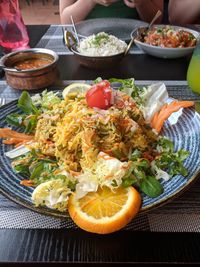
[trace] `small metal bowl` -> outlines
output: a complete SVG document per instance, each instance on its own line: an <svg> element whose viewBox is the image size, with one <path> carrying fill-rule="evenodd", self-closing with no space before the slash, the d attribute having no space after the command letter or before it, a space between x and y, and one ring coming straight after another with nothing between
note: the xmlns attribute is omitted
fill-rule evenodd
<svg viewBox="0 0 200 267"><path fill-rule="evenodd" d="M147 54L160 58L170 59L171 58L178 58L186 56L192 53L196 46L191 47L175 48L171 48L155 46L148 44L144 42L144 37L146 33L147 27L139 27L131 33L131 37L134 38L134 43ZM200 37L200 33L196 31L192 30L188 28L177 26L169 25L175 30L184 30L188 32L192 33L197 40L197 44L199 43ZM168 25L164 25L158 24L160 25L154 25L157 27L162 28L167 26Z"/></svg>
<svg viewBox="0 0 200 267"><path fill-rule="evenodd" d="M77 42L75 38L71 32L67 31L65 31L64 34L64 40L65 44L74 55L78 62L82 65L88 68L97 69L105 69L117 66L120 62L125 56L125 52L109 56L89 56L81 54L77 49Z"/></svg>
<svg viewBox="0 0 200 267"><path fill-rule="evenodd" d="M48 49L36 48L21 50L7 54L0 59L0 66L2 66L5 72L6 82L7 80L8 85L15 89L24 90L28 90L39 89L47 87L53 84L57 80L59 75L57 67L58 55L53 51ZM23 70L15 68L16 62L23 62L24 60L35 59L39 59L37 58L47 59L51 61L51 63L41 67L32 69Z"/></svg>

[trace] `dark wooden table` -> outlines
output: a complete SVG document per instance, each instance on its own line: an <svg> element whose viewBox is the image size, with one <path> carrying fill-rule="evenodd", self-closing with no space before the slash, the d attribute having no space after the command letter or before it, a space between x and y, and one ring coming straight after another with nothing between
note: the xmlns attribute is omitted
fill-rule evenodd
<svg viewBox="0 0 200 267"><path fill-rule="evenodd" d="M84 266L96 263L98 265L120 263L123 267L125 264L170 263L200 263L200 234L194 233L162 233L123 231L104 236L87 233L80 230L61 229L55 230L51 229L41 230L0 229L0 262L16 262L20 263L35 262L62 262L69 265L81 263ZM134 77L138 80L185 80L188 65L190 57L180 59L172 60L157 59L146 55L129 55L120 65L113 69L102 71L89 70L82 67L76 62L73 56L60 56L59 62L60 76L60 80L89 80L94 79L99 76L103 78L114 77L123 78ZM31 47L33 48L48 28L48 26L44 26L28 26Z"/></svg>
<svg viewBox="0 0 200 267"><path fill-rule="evenodd" d="M101 71L94 70L88 69L79 65L72 55L64 56L60 56L59 60L60 80L92 80L98 77L107 78L113 77L117 78L126 78L133 77L137 80L186 80L186 73L190 57L191 56L179 59L170 59L166 60L153 57L146 55L139 55L135 54L133 55L129 55L125 58L123 60L120 65L114 68ZM28 31L30 38L30 46L34 47L49 27L46 25L39 26L39 25L28 25Z"/></svg>

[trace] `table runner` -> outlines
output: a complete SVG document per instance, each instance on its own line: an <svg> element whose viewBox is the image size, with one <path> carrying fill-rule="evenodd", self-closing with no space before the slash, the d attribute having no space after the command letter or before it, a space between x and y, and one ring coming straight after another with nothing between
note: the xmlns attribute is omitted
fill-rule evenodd
<svg viewBox="0 0 200 267"><path fill-rule="evenodd" d="M45 48L50 49L57 53L59 55L72 55L73 53L64 45L63 40L63 32L62 28L65 27L67 30L72 31L72 26L70 25L51 25L47 31L38 43L36 47L41 48ZM144 52L136 46L132 46L129 53L132 54L144 54Z"/></svg>
<svg viewBox="0 0 200 267"><path fill-rule="evenodd" d="M167 88L168 93L170 97L175 98L179 100L187 100L200 101L200 95L193 92L191 90L188 85L186 81L161 81L164 82ZM7 103L15 99L18 99L21 93L21 91L19 90L15 90L8 86L5 80L0 80L0 97L5 98ZM78 81L72 80L68 80L60 82L58 84L51 87L47 90L54 90L58 89L59 90L63 89L67 85ZM159 81L155 81L151 80L153 81L135 81L136 85L141 86L146 86ZM91 81L81 81L79 80L78 82L84 82L91 83ZM33 92L29 94L34 94L40 91L30 91Z"/></svg>
<svg viewBox="0 0 200 267"><path fill-rule="evenodd" d="M36 47L41 48L45 48L50 49L56 52L57 54L62 55L72 55L73 53L64 45L63 40L63 32L62 28L64 27L70 31L74 31L72 29L72 25L68 24L70 25L51 25L47 31L38 43ZM132 54L144 54L144 52L139 48L137 46L133 45L130 50L129 53ZM200 31L200 25L188 25L188 27L197 31Z"/></svg>
<svg viewBox="0 0 200 267"><path fill-rule="evenodd" d="M136 218L123 229L124 230L138 231L167 232L200 232L200 226L199 222L200 218L200 180L197 180L187 191L168 204L164 206L143 214L138 214ZM70 219L63 220L39 214L12 202L0 194L0 228L10 228L31 229L35 228L39 229L46 228L78 228ZM200 101L200 96L191 92L185 81L164 81L167 87L168 92L170 96L179 99L190 99ZM3 79L0 83L0 97L5 97L7 102L7 103L20 97L21 91L10 88ZM68 84L75 81L63 81L62 85L49 87L49 90L61 89ZM151 84L156 81L136 81L136 85L144 86L148 84Z"/></svg>

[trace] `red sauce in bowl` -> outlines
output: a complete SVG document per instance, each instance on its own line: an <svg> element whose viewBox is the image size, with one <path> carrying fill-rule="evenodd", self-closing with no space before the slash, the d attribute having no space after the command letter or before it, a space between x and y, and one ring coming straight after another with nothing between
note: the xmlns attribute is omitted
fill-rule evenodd
<svg viewBox="0 0 200 267"><path fill-rule="evenodd" d="M17 62L14 66L16 68L20 70L24 70L37 69L48 65L52 63L52 60L45 58L30 58L32 59L28 59L21 61Z"/></svg>

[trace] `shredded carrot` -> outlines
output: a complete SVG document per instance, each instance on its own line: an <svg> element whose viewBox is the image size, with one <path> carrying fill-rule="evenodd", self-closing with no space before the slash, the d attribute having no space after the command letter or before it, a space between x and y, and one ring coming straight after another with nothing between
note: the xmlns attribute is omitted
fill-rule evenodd
<svg viewBox="0 0 200 267"><path fill-rule="evenodd" d="M113 175L108 175L103 178L106 180L113 178Z"/></svg>
<svg viewBox="0 0 200 267"><path fill-rule="evenodd" d="M158 111L156 112L155 113L153 117L151 123L152 128L154 124L155 126L155 124L158 119L159 112Z"/></svg>
<svg viewBox="0 0 200 267"><path fill-rule="evenodd" d="M128 165L123 165L122 164L121 169L126 170L130 167L130 164L126 164Z"/></svg>
<svg viewBox="0 0 200 267"><path fill-rule="evenodd" d="M121 127L126 127L130 124L130 120L128 119L122 119L119 123Z"/></svg>
<svg viewBox="0 0 200 267"><path fill-rule="evenodd" d="M0 138L16 138L24 140L29 140L29 141L34 139L34 136L25 134L23 133L19 133L10 129L11 128L0 128Z"/></svg>
<svg viewBox="0 0 200 267"><path fill-rule="evenodd" d="M177 111L181 108L185 108L190 107L194 105L194 102L192 101L174 101L169 104L165 104L160 110L160 111L155 113L153 118L151 122L151 126L159 133L161 129L162 128L165 121L169 118L172 113Z"/></svg>
<svg viewBox="0 0 200 267"><path fill-rule="evenodd" d="M143 152L142 154L143 158L144 158L150 162L152 162L154 160L154 156L152 155L147 151L148 152Z"/></svg>
<svg viewBox="0 0 200 267"><path fill-rule="evenodd" d="M5 140L2 142L5 144L11 145L12 144L17 144L24 141L22 140L24 139L14 138L10 138Z"/></svg>
<svg viewBox="0 0 200 267"><path fill-rule="evenodd" d="M123 95L122 98L126 101L128 101L130 98L130 96L128 95Z"/></svg>
<svg viewBox="0 0 200 267"><path fill-rule="evenodd" d="M98 156L98 157L103 159L106 160L110 160L114 158L108 155L106 155L102 154L104 155L101 154L99 155Z"/></svg>
<svg viewBox="0 0 200 267"><path fill-rule="evenodd" d="M44 144L45 143L49 145L55 144L54 143L54 142L50 140L44 140Z"/></svg>
<svg viewBox="0 0 200 267"><path fill-rule="evenodd" d="M129 102L129 104L128 104L130 108L133 108L137 105L133 102Z"/></svg>
<svg viewBox="0 0 200 267"><path fill-rule="evenodd" d="M73 176L78 176L82 173L81 172L77 172L70 170L70 174Z"/></svg>
<svg viewBox="0 0 200 267"><path fill-rule="evenodd" d="M2 141L4 142L2 143L9 145L15 145L15 147L18 147L27 143L28 141L29 143L29 140L25 140L18 138L10 138Z"/></svg>
<svg viewBox="0 0 200 267"><path fill-rule="evenodd" d="M24 180L20 181L20 184L26 186L33 186L34 185L33 181L29 180Z"/></svg>
<svg viewBox="0 0 200 267"><path fill-rule="evenodd" d="M15 147L20 147L18 146L24 145L30 141L24 140L22 140L22 141L16 144Z"/></svg>
<svg viewBox="0 0 200 267"><path fill-rule="evenodd" d="M124 101L120 100L116 100L115 106L119 109L120 109L124 108L125 104L124 105Z"/></svg>

